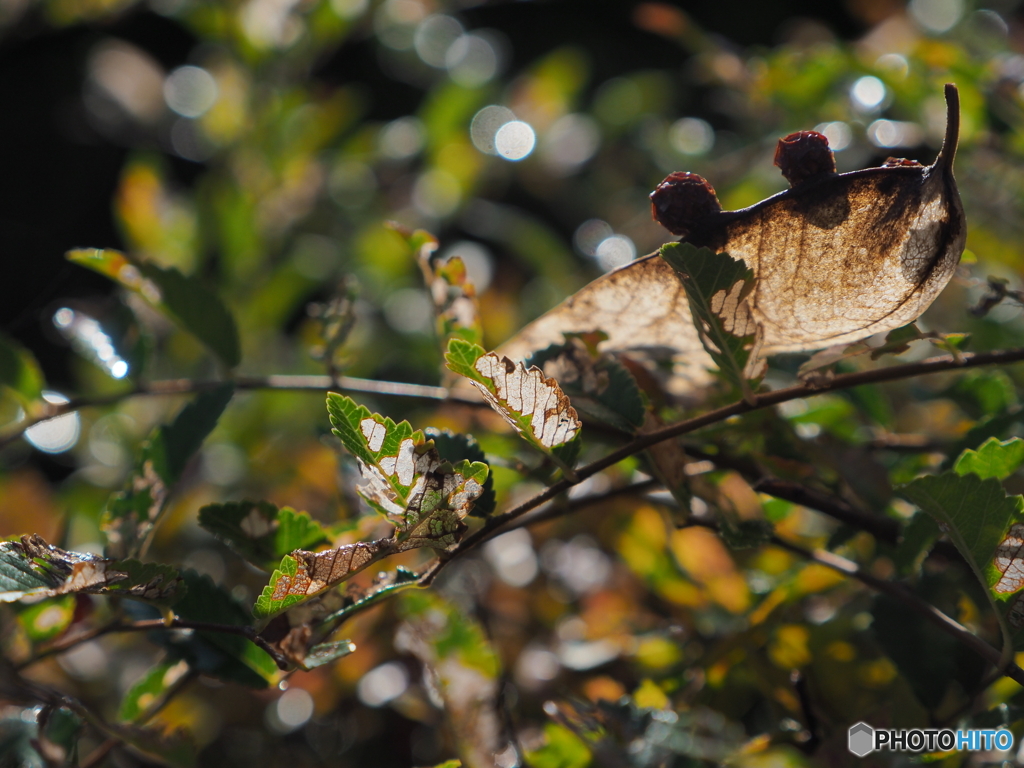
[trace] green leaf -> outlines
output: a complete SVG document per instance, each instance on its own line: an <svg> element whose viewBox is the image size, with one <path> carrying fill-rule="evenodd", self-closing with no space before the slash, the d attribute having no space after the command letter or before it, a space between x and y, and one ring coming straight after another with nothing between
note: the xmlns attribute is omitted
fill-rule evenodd
<svg viewBox="0 0 1024 768"><path fill-rule="evenodd" d="M179 479L188 461L213 429L233 395L233 386L228 382L209 391L199 394L193 402L185 406L170 424L158 427L140 449L140 455L123 491L112 496L101 520L101 528L108 537L108 553L117 556L126 557L137 553L154 529L166 505L171 486Z"/></svg>
<svg viewBox="0 0 1024 768"><path fill-rule="evenodd" d="M447 349L448 343L454 337L477 345L483 338L483 331L479 315L479 308L474 286L469 280L463 260L457 255L448 259L443 263L431 265L429 255L420 258L420 265L435 305L437 333L443 349Z"/></svg>
<svg viewBox="0 0 1024 768"><path fill-rule="evenodd" d="M135 721L157 702L190 671L190 665L184 660L162 662L149 669L123 696L117 717L121 722L128 723Z"/></svg>
<svg viewBox="0 0 1024 768"><path fill-rule="evenodd" d="M109 249L76 249L68 252L67 258L71 261L94 270L142 296L147 302L171 317L203 343L229 368L238 365L241 353L237 327L232 316L219 297L197 278L184 275L175 268L164 268L151 263L137 262L117 251Z"/></svg>
<svg viewBox="0 0 1024 768"><path fill-rule="evenodd" d="M521 363L515 363L492 352L487 353L480 346L458 339L452 339L449 343L446 361L449 369L469 379L483 395L490 405L524 438L538 449L551 456L568 472L579 451L579 436L582 425L574 409L556 381L546 377L538 367L528 369Z"/></svg>
<svg viewBox="0 0 1024 768"><path fill-rule="evenodd" d="M74 617L76 600L72 594L56 598L22 606L16 609L18 621L28 637L34 643L41 643L52 639L63 633L70 625Z"/></svg>
<svg viewBox="0 0 1024 768"><path fill-rule="evenodd" d="M1017 496L1008 498L1000 482L991 478L983 479L972 473L961 475L954 472L946 472L941 475L918 478L899 489L900 494L934 517L956 546L984 585L990 588L999 581L1001 575L992 564L994 553L1010 527L1024 511L1024 498Z"/></svg>
<svg viewBox="0 0 1024 768"><path fill-rule="evenodd" d="M696 248L691 244L683 242L663 245L660 254L677 272L684 286L698 334L706 350L726 377L747 396L750 392L750 382L757 382L764 373L766 363L758 358L764 329L755 322L746 300L756 284L753 272L743 261L734 259L725 253L717 254L706 248Z"/></svg>
<svg viewBox="0 0 1024 768"><path fill-rule="evenodd" d="M1024 525L1020 522L1024 513L1024 496L1008 497L1000 483L994 478L983 479L972 472L961 474L955 471L947 471L941 475L918 478L898 490L900 494L934 517L953 542L978 579L986 588L986 594L999 617L1004 639L1004 655L1014 647L1024 649L1024 633L1014 631L1024 625L1024 609L1019 597L1011 603L1007 599L1024 587Z"/></svg>
<svg viewBox="0 0 1024 768"><path fill-rule="evenodd" d="M556 380L577 411L587 418L607 424L629 434L635 434L644 423L647 413L645 398L631 373L613 356L599 352L597 346L608 337L604 332L586 333L565 333L565 343L551 346L534 354L524 363L527 367L536 366L548 376Z"/></svg>
<svg viewBox="0 0 1024 768"><path fill-rule="evenodd" d="M0 602L10 602L36 596L50 597L80 592L96 594L110 594L163 604L171 604L181 596L178 573L171 567L157 564L145 564L131 560L120 561L85 553L71 552L49 544L37 535L22 537L20 541L0 542Z"/></svg>
<svg viewBox="0 0 1024 768"><path fill-rule="evenodd" d="M558 724L549 722L544 725L545 744L536 750L526 754L527 763L535 768L586 768L591 765L592 759L591 752L586 743L567 728Z"/></svg>
<svg viewBox="0 0 1024 768"><path fill-rule="evenodd" d="M972 473L983 479L992 478L1002 480L1014 473L1024 462L1024 440L1016 437L1001 443L995 438L988 439L976 450L965 450L955 462L954 471L960 475Z"/></svg>
<svg viewBox="0 0 1024 768"><path fill-rule="evenodd" d="M285 554L298 549L310 549L330 542L328 532L305 512L298 512L289 507L279 508L268 501L244 501L240 502L207 505L199 510L199 524L222 541L249 562L264 570L271 571Z"/></svg>
<svg viewBox="0 0 1024 768"><path fill-rule="evenodd" d="M277 667L269 655L244 636L222 632L200 631L188 642L171 646L198 670L223 680L260 688L266 687L268 679L276 673ZM209 577L187 569L181 573L189 590L175 608L175 613L183 620L242 626L249 626L251 622L248 612L226 592L215 584Z"/></svg>
<svg viewBox="0 0 1024 768"><path fill-rule="evenodd" d="M33 355L27 350L3 334L0 334L0 384L9 387L26 402L40 398L44 381L42 373Z"/></svg>

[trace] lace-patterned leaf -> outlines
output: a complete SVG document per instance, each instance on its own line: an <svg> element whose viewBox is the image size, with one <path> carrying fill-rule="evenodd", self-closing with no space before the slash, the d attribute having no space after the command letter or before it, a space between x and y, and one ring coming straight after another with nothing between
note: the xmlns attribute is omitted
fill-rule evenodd
<svg viewBox="0 0 1024 768"><path fill-rule="evenodd" d="M528 369L521 363L514 363L506 357L499 357L495 352L487 353L477 345L454 339L449 344L446 362L451 370L467 378L483 395L492 407L525 439L566 466L571 465L578 450L578 438L582 425L575 410L557 383L535 366Z"/></svg>
<svg viewBox="0 0 1024 768"><path fill-rule="evenodd" d="M660 255L676 270L683 284L701 343L720 371L745 394L749 392L749 381L761 379L766 363L758 357L764 338L764 327L757 322L747 298L754 289L753 271L741 260L732 259L726 252L716 254L706 248L695 248L690 242L663 245Z"/></svg>

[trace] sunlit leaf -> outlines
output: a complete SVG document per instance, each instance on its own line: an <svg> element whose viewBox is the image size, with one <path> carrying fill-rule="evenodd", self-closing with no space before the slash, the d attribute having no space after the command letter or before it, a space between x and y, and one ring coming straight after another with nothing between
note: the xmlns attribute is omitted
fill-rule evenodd
<svg viewBox="0 0 1024 768"><path fill-rule="evenodd" d="M546 723L544 727L545 742L542 746L526 755L529 764L538 768L586 768L592 764L592 756L590 750L585 742L568 729L555 723Z"/></svg>
<svg viewBox="0 0 1024 768"><path fill-rule="evenodd" d="M266 501L255 502L243 501L239 502L206 505L199 510L199 522L201 526L216 536L249 562L265 570L273 570L284 555L296 549L309 549L331 542L327 532L305 512L297 512L289 507L279 508Z"/></svg>
<svg viewBox="0 0 1024 768"><path fill-rule="evenodd" d="M991 437L976 450L965 450L957 460L953 470L960 475L972 473L983 479L992 478L1002 480L1015 472L1024 462L1024 440L1015 437L1002 443Z"/></svg>
<svg viewBox="0 0 1024 768"><path fill-rule="evenodd" d="M135 721L149 708L159 702L160 698L187 674L190 668L186 661L180 660L175 662L167 661L159 663L147 671L123 696L118 713L118 720L127 723Z"/></svg>
<svg viewBox="0 0 1024 768"><path fill-rule="evenodd" d="M237 327L232 316L220 298L195 277L184 275L175 268L165 268L149 262L136 262L120 252L109 249L80 249L67 252L67 257L71 261L99 272L142 296L146 301L175 319L184 328L209 347L228 368L239 364L241 353Z"/></svg>
<svg viewBox="0 0 1024 768"><path fill-rule="evenodd" d="M170 424L158 427L141 448L139 457L123 491L112 496L102 516L101 527L108 537L108 553L123 557L136 554L153 531L166 505L171 486L179 479L188 461L213 429L233 395L233 386L228 383L197 396L195 400L184 407Z"/></svg>
<svg viewBox="0 0 1024 768"><path fill-rule="evenodd" d="M566 466L571 466L579 449L578 437L582 426L575 410L556 382L546 377L540 369L535 367L528 369L521 363L515 363L492 352L487 354L480 346L457 339L451 339L446 357L447 366L454 372L467 378L480 391L491 406L525 439Z"/></svg>
<svg viewBox="0 0 1024 768"><path fill-rule="evenodd" d="M87 553L71 552L49 544L37 535L22 536L20 541L0 542L0 601L9 602L35 596L51 597L79 592L99 594L112 594L165 604L170 604L181 597L180 578L176 570L168 566L153 563L145 564L132 560L116 560Z"/></svg>
<svg viewBox="0 0 1024 768"><path fill-rule="evenodd" d="M74 618L76 599L72 594L61 597L27 605L17 612L18 621L25 631L30 640L35 643L44 642L58 636L66 630Z"/></svg>
<svg viewBox="0 0 1024 768"><path fill-rule="evenodd" d="M463 460L473 463L486 463L486 457L473 436L466 434L455 434L450 431L428 428L424 430L426 438L433 441L441 459L456 465ZM489 472L483 484L483 491L474 503L470 515L476 517L486 517L494 511L496 504L493 476Z"/></svg>

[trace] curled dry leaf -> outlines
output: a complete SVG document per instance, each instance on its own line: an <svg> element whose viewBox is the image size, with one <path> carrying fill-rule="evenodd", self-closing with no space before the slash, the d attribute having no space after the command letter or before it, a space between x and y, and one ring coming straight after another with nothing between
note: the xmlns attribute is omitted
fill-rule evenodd
<svg viewBox="0 0 1024 768"><path fill-rule="evenodd" d="M671 226L695 246L729 254L752 268L756 284L746 302L756 323L764 328L762 354L810 350L851 342L913 322L946 286L958 263L966 238L964 213L952 173L959 128L959 97L954 85L946 85L947 129L941 152L930 167L901 162L839 175L832 173L816 136L796 140L811 153L796 158L782 151L796 182L790 189L739 211L715 211L714 200L690 201L687 207L700 213L690 220L674 220ZM564 333L602 330L610 336L601 349L626 352L649 360L672 360L675 375L669 389L682 395L709 383L710 360L697 335L683 288L669 264L652 254L601 277L522 330L497 351L518 360L561 340ZM683 185L688 194L714 194L692 177Z"/></svg>

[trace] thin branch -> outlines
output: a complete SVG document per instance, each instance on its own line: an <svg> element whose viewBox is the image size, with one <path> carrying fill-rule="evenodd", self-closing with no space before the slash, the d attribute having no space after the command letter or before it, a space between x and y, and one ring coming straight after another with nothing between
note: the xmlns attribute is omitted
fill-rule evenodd
<svg viewBox="0 0 1024 768"><path fill-rule="evenodd" d="M481 400L473 391L450 390L444 387L398 382L382 381L345 376L334 378L324 375L272 375L268 376L239 376L230 380L237 390L256 390L325 392L333 390L370 393L379 395L437 400L452 400L475 405L483 404ZM140 384L130 390L110 395L77 397L64 404L43 403L39 413L0 433L0 448L15 440L31 427L46 420L84 408L112 405L131 397L184 395L205 392L218 388L227 382L221 380L170 379Z"/></svg>
<svg viewBox="0 0 1024 768"><path fill-rule="evenodd" d="M68 650L82 643L106 634L184 629L239 635L253 642L270 655L279 666L288 663L271 645L257 634L255 629L249 626L192 621L177 619L168 622L163 619L152 619L127 623L115 622L66 638L49 646L35 655L17 664L14 668L19 671L45 658Z"/></svg>
<svg viewBox="0 0 1024 768"><path fill-rule="evenodd" d="M776 537L772 537L772 544L798 555L830 568L859 581L869 587L895 599L971 649L998 669L1002 663L1001 652L971 632L965 627L900 584L878 578L860 568L853 562L826 550L809 550ZM1002 674L1024 686L1024 670L1012 662L1002 669Z"/></svg>
<svg viewBox="0 0 1024 768"><path fill-rule="evenodd" d="M854 507L842 499L796 483L769 478L763 478L753 485L753 490L802 506L819 511L839 521L866 531L879 540L894 544L898 543L902 527L896 519L868 513Z"/></svg>
<svg viewBox="0 0 1024 768"><path fill-rule="evenodd" d="M565 478L510 510L488 519L484 526L467 536L452 550L444 554L422 577L428 585L446 563L489 538L493 531L564 492L574 485L623 460L660 442L689 433L730 418L793 400L868 384L892 381L954 370L1024 361L1024 348L964 355L958 360L948 355L913 363L838 375L825 382L805 383L778 390L754 394L749 400L740 400L728 405L645 434L584 467L577 468L575 481Z"/></svg>

